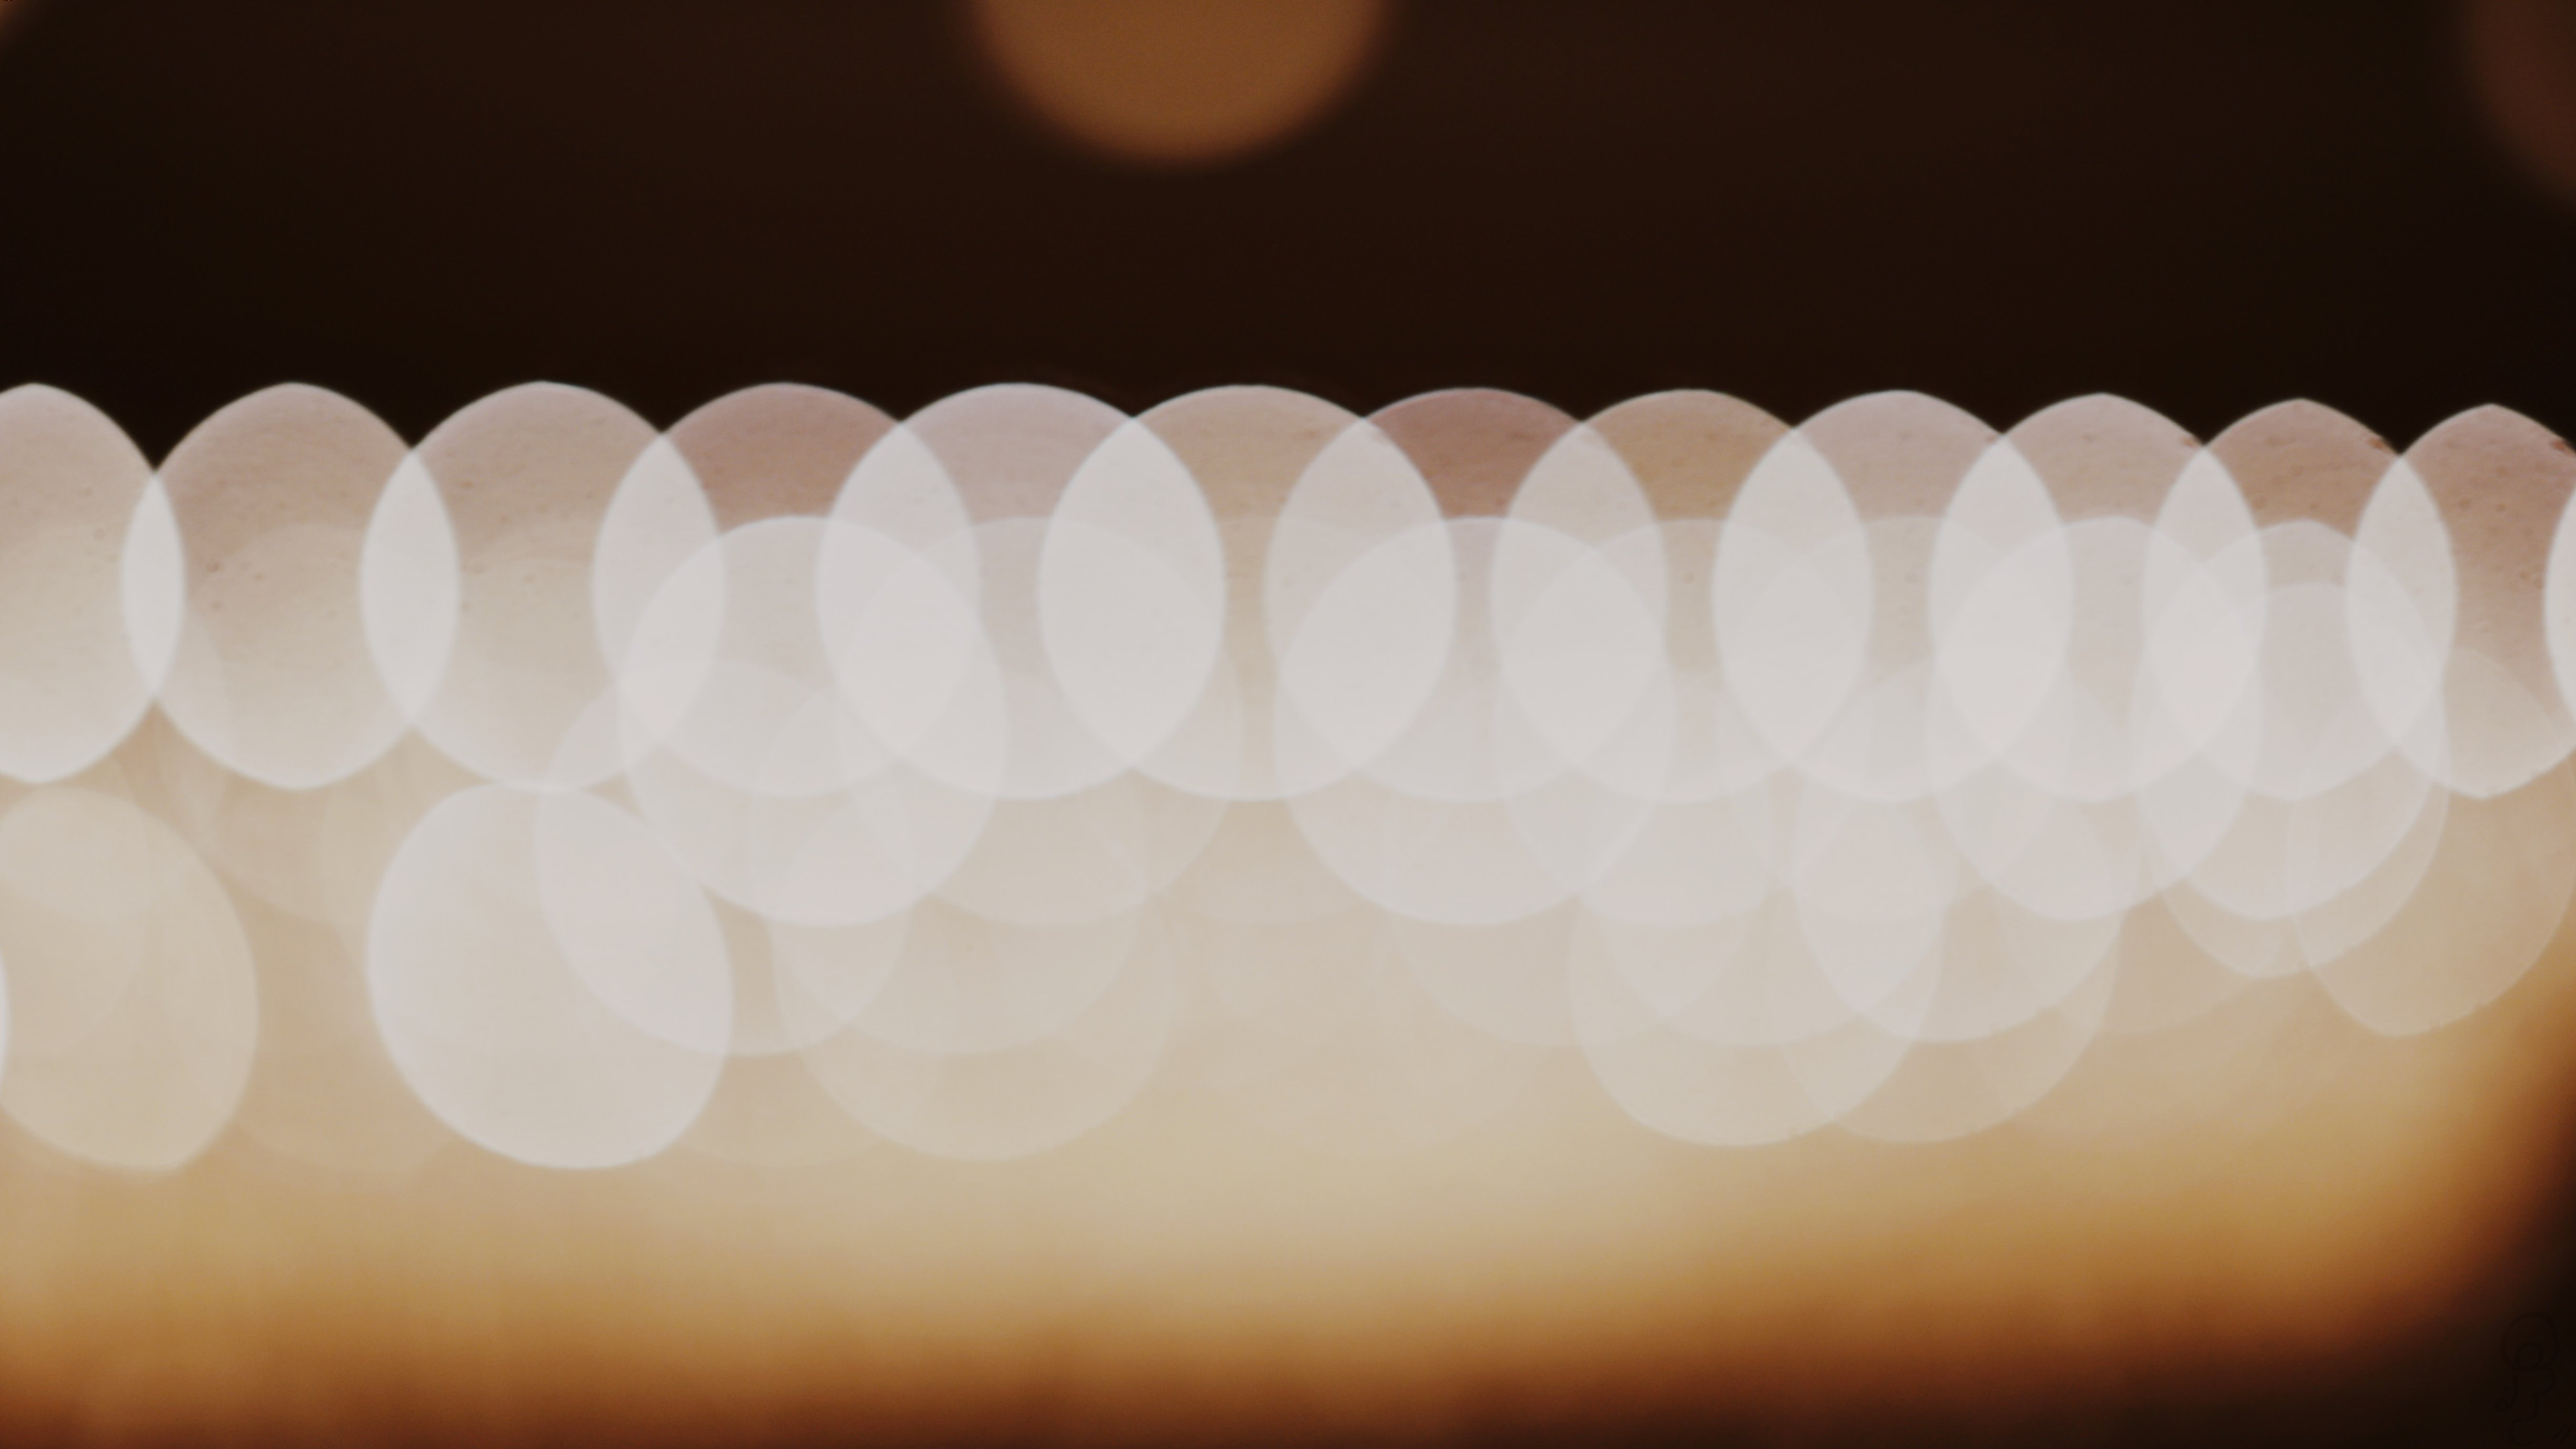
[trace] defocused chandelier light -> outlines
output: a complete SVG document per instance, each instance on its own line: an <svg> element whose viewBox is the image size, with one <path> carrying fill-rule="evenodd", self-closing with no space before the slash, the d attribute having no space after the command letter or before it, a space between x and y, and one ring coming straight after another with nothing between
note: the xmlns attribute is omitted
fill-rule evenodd
<svg viewBox="0 0 2576 1449"><path fill-rule="evenodd" d="M597 393L533 384L477 402L410 447L357 404L308 386L262 391L207 419L155 470L105 415L50 387L0 393L0 972L7 1008L0 1109L61 1154L126 1170L178 1168L234 1123L291 1153L400 1167L451 1134L523 1165L592 1169L645 1160L723 1115L746 1158L829 1157L874 1140L967 1160L1043 1153L1106 1123L1174 1059L1247 1118L1313 1143L1383 1151L1453 1136L1568 1057L1649 1129L1721 1150L1840 1128L1887 1141L1952 1140L2031 1111L2103 1040L2173 1042L2189 1078L2194 1024L2257 982L2306 973L2361 1027L2397 1039L2452 1024L2509 990L2556 936L2576 879L2576 455L2532 422L2495 408L2460 415L2398 455L2347 418L2307 403L2257 413L2205 446L2131 402L2085 397L1996 433L1918 393L1859 397L1792 428L1722 395L1659 393L1581 421L1501 392L1436 392L1366 417L1267 387L1198 392L1131 418L1070 391L1009 385L959 394L900 422L841 394L779 384L718 399L663 434ZM256 1058L298 1091L245 1105Z"/></svg>

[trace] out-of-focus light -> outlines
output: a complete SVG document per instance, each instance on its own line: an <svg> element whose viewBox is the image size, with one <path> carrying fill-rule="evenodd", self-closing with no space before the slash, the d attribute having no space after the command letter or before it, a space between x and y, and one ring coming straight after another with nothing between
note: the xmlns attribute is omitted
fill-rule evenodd
<svg viewBox="0 0 2576 1449"><path fill-rule="evenodd" d="M973 29L1000 77L1027 107L1062 135L1094 153L1153 167L1223 163L1280 142L1320 119L1360 79L1384 36L1390 0L970 0Z"/></svg>
<svg viewBox="0 0 2576 1449"><path fill-rule="evenodd" d="M1363 1356L1436 1397L1494 1365L1596 1394L1649 1328L1689 1347L1661 1373L1752 1403L1777 1364L1827 1351L1950 1393L1962 1362L2025 1384L2161 1352L2189 1295L2188 1365L2297 1334L2365 1336L2491 1268L2497 1225L2550 1191L2576 973L2576 457L2529 419L2482 407L2396 451L2350 417L2294 402L2199 440L2133 402L2082 397L2000 429L1920 393L1856 397L1794 425L1705 391L1644 396L1587 419L1492 390L1433 392L1364 416L1279 388L1214 388L1130 416L1060 388L988 386L895 419L851 397L781 384L730 394L660 432L597 393L543 384L483 398L409 445L351 400L286 386L220 409L154 469L102 413L43 386L0 395L0 1153L13 1156L0 1387L49 1405L57 1383L205 1426L306 1410L238 1396L235 1360L151 1399L100 1365L194 1363L217 1340L365 1374L484 1362L497 1319L548 1304L534 1363L647 1406L762 1406L826 1380L854 1406L920 1387L969 1406L1066 1368L958 1346L1101 1331L1160 1410L1172 1363L1342 1383ZM1882 1281L1893 1243L1951 1268L1900 1320L1804 1321L1808 1305ZM925 1356L850 1366L852 1326ZM2096 1327L2061 1344L2070 1283Z"/></svg>
<svg viewBox="0 0 2576 1449"><path fill-rule="evenodd" d="M610 1167L705 1137L733 1161L829 1159L880 1139L940 1158L1027 1157L1098 1129L1170 1069L1297 1140L1384 1151L1456 1138L1558 1063L1580 1063L1638 1123L1695 1144L1743 1147L1840 1127L1909 1142L1973 1135L2056 1098L2101 1038L2188 1037L2216 1002L2291 977L2379 1036L2421 1036L2501 997L2555 939L2576 881L2576 459L2533 422L2493 407L2461 414L2403 453L2315 404L2267 408L2205 446L2132 403L2087 397L1998 432L1920 393L1853 398L1793 427L1709 393L1645 397L1588 421L1497 391L1435 392L1364 418L1273 388L1195 393L1134 418L1062 389L996 385L896 420L837 393L775 385L722 398L662 434L597 393L538 384L480 400L409 448L357 404L309 387L277 387L222 409L152 471L108 418L52 388L0 393L0 688L0 974L9 1027L0 1108L71 1156L137 1169L184 1163L231 1120L296 1156L362 1172L399 1170L447 1132L534 1167Z"/></svg>
<svg viewBox="0 0 2576 1449"><path fill-rule="evenodd" d="M2463 0L2461 12L2467 63L2482 107L2502 140L2533 176L2563 203L2576 205L2576 5L2564 0Z"/></svg>

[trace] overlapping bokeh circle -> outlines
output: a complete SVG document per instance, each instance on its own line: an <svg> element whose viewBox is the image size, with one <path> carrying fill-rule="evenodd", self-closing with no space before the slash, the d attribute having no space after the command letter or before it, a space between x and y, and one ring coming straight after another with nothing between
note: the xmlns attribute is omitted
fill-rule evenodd
<svg viewBox="0 0 2576 1449"><path fill-rule="evenodd" d="M2168 1037L2262 983L2305 975L2362 1027L2396 1038L2452 1023L2507 991L2555 937L2576 880L2576 454L2505 410L2464 413L2399 454L2346 417L2306 403L2256 413L2205 445L2134 403L2091 396L1995 431L1921 394L1863 396L1792 427L1719 394L1660 393L1581 421L1508 393L1437 392L1363 418L1292 391L1219 388L1132 417L1060 389L993 386L897 420L844 395L783 384L726 396L662 432L597 393L538 384L484 398L410 446L356 403L307 386L272 388L210 417L156 469L93 407L44 386L0 393L0 1108L55 1149L124 1170L176 1168L228 1129L335 1171L399 1172L454 1137L539 1167L614 1167L681 1146L748 1163L820 1162L884 1144L970 1160L1043 1152L1107 1124L1149 1087L1218 1094L1254 1129L1353 1151L1402 1151L1471 1130L1571 1056L1639 1123L1697 1144L1759 1145L1826 1128L1919 1142L1990 1129L2043 1100L2100 1040Z"/></svg>

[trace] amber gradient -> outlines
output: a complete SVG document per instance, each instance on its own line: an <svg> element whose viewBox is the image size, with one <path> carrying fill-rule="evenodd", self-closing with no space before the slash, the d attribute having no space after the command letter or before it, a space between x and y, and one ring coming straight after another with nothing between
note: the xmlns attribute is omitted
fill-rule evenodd
<svg viewBox="0 0 2576 1449"><path fill-rule="evenodd" d="M2462 1024L2402 1043L2354 1027L2306 977L2259 984L2148 1052L2101 1041L2055 1095L2008 1128L1937 1147L1891 1148L1832 1131L1766 1150L1711 1152L1658 1138L1624 1118L1573 1065L1456 1144L1399 1159L1337 1158L1259 1135L1206 1099L1160 1088L1093 1136L1041 1158L1003 1166L946 1163L882 1148L833 1167L755 1170L690 1151L600 1175L525 1170L451 1141L402 1185L362 1190L301 1174L235 1133L177 1179L145 1183L74 1170L14 1136L0 1187L0 1423L15 1440L464 1443L1019 1440L1196 1442L1334 1434L1383 1439L1686 1415L1809 1429L1891 1416L1991 1423L2065 1407L2216 1395L2310 1375L2356 1374L2469 1309L2495 1314L2495 1266L2552 1201L2571 1100L2566 1070L2576 944L2564 938L2508 997ZM2176 1090L2204 1103L2184 1126L2169 1116Z"/></svg>

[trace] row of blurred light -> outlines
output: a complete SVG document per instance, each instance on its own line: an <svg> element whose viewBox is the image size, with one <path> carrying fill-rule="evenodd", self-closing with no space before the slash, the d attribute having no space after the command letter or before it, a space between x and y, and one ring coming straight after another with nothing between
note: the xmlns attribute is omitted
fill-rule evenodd
<svg viewBox="0 0 2576 1449"><path fill-rule="evenodd" d="M2576 455L2530 422L2493 408L2455 418L2404 455L2311 404L2258 413L2206 448L2132 403L2088 397L1996 434L1920 394L1858 398L1794 428L1712 393L1657 394L1582 423L1507 393L1431 393L1363 420L1303 394L1222 388L1130 418L1079 394L1015 385L954 396L901 423L840 394L776 385L720 399L663 434L596 393L531 385L477 402L411 448L358 405L305 386L264 391L208 419L155 471L104 415L51 388L0 395L0 973L11 1009L0 1108L57 1149L129 1169L182 1164L231 1124L346 1156L403 1136L364 1084L396 1079L441 1131L540 1166L613 1166L725 1127L755 1160L847 1149L832 1131L968 1158L1043 1151L1108 1121L1158 1072L1226 1090L1310 1138L1406 1142L1465 1128L1554 1055L1574 1050L1639 1121L1696 1142L1762 1143L1827 1126L1930 1139L1991 1127L2046 1095L2130 997L2172 981L2313 975L2355 1020L2394 1036L2453 1021L2509 987L2554 937L2575 877Z"/></svg>

